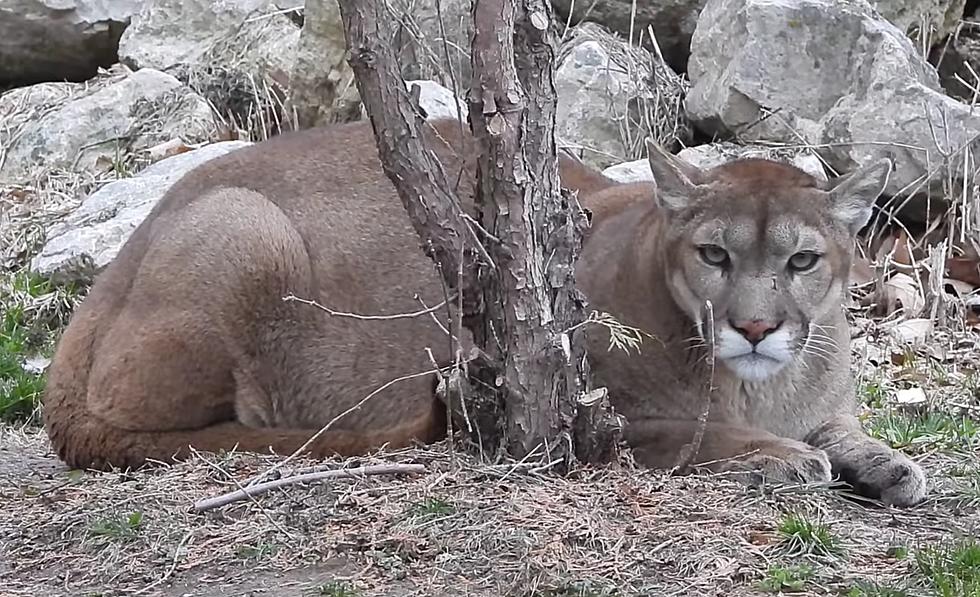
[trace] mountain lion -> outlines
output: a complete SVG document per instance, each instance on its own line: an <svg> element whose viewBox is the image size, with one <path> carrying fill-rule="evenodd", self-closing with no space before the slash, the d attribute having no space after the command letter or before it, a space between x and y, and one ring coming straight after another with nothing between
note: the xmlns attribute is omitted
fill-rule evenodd
<svg viewBox="0 0 980 597"><path fill-rule="evenodd" d="M310 447L313 455L355 455L384 444L394 447L437 440L445 435L445 411L434 392L435 375L412 375L432 369L426 347L441 364L450 360L445 334L431 317L362 318L327 313L285 295L314 300L335 312L382 315L417 312L440 303L443 293L436 269L425 255L390 182L381 169L371 124L362 122L289 133L215 159L187 173L167 193L99 277L66 329L51 366L45 398L45 426L59 457L73 467L131 466L188 455L188 444L205 451L228 449L294 451L321 427L394 378L403 377L342 418ZM853 413L855 397L849 370L848 330L842 312L853 237L864 223L890 169L887 162L874 163L824 189L813 178L790 166L753 159L701 171L650 145L650 162L658 183L618 184L568 157L560 159L560 178L594 214L577 274L592 306L652 335L639 356L608 348L608 332L601 326L587 331L596 384L608 387L616 409L628 417L627 439L641 464L670 467L693 437L709 379L713 380L709 423L696 461L713 470L751 471L774 480L827 481L835 472L862 493L896 505L911 505L925 496L925 475L909 458L864 435ZM426 145L437 154L468 210L473 207L473 142L457 121L436 121L425 128Z"/></svg>

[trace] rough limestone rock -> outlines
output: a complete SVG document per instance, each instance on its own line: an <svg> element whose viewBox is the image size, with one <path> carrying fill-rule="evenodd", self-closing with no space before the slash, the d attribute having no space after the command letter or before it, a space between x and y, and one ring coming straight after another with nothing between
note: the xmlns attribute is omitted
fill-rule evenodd
<svg viewBox="0 0 980 597"><path fill-rule="evenodd" d="M15 112L23 115L11 119L17 128L0 132L7 153L0 172L0 181L23 180L44 172L57 169L76 171L93 170L117 160L120 155L178 137L190 144L208 139L214 131L214 116L207 102L170 75L155 70L145 69L132 73L113 76L88 86L81 84L47 84L40 93L32 94L31 88L16 89L0 98L0 114ZM15 109L25 97L48 103L37 104L28 110ZM57 103L66 96L71 99L63 103Z"/></svg>
<svg viewBox="0 0 980 597"><path fill-rule="evenodd" d="M63 281L89 281L116 257L120 248L170 187L186 172L207 161L251 144L245 141L226 141L212 144L162 160L146 168L133 177L113 181L90 195L70 214L47 231L47 241L40 253L32 260L31 269L39 274Z"/></svg>
<svg viewBox="0 0 980 597"><path fill-rule="evenodd" d="M950 38L948 43L933 48L929 57L930 63L936 65L942 86L950 96L968 103L974 103L980 99L980 94L975 90L980 83L976 76L980 74L980 23L976 23L979 15L975 14L972 18L972 23L965 22L964 26L954 38Z"/></svg>
<svg viewBox="0 0 980 597"><path fill-rule="evenodd" d="M693 38L689 75L693 84L687 98L688 115L709 132L737 132L744 141L766 140L819 146L819 152L837 172L848 171L872 159L890 155L896 165L885 192L889 194L918 189L917 183L930 173L936 183L944 173L933 169L949 154L975 139L980 131L980 114L943 93L936 73L902 31L882 18L864 0L709 0Z"/></svg>
<svg viewBox="0 0 980 597"><path fill-rule="evenodd" d="M121 61L134 68L153 68L159 70L168 70L178 65L205 63L216 55L252 64L264 70L281 72L289 76L300 33L300 28L280 9L275 2L268 0L146 0L145 6L133 19L119 41L119 56Z"/></svg>
<svg viewBox="0 0 980 597"><path fill-rule="evenodd" d="M407 89L411 89L414 85L418 85L420 90L419 105L425 112L428 119L435 119L446 118L459 119L462 115L462 120L466 121L468 114L468 108L465 101L459 100L450 89L432 81L422 80L411 80L406 82Z"/></svg>
<svg viewBox="0 0 980 597"><path fill-rule="evenodd" d="M926 34L933 44L938 44L957 28L959 21L963 18L966 0L878 0L871 4L888 20L906 33L916 38L924 25Z"/></svg>
<svg viewBox="0 0 980 597"><path fill-rule="evenodd" d="M406 89L410 91L414 85L418 85L420 91L418 100L420 106L424 111L428 120L440 119L444 118L461 119L466 122L468 115L468 107L465 101L460 99L449 89L433 81L425 80L405 80ZM359 116L360 119L369 119L367 114L361 104Z"/></svg>
<svg viewBox="0 0 980 597"><path fill-rule="evenodd" d="M722 142L685 148L676 155L701 169L709 169L736 159L747 158L762 158L791 164L822 181L827 181L827 175L819 158L812 152L788 150L757 145L746 146ZM654 181L654 178L647 159L643 159L616 165L605 169L603 173L613 179L622 182Z"/></svg>
<svg viewBox="0 0 980 597"><path fill-rule="evenodd" d="M390 7L405 26L398 39L401 71L405 79L424 79L436 81L446 86L452 86L454 77L459 89L469 90L471 71L469 52L473 28L470 0L391 0ZM443 21L440 25L440 12Z"/></svg>
<svg viewBox="0 0 980 597"><path fill-rule="evenodd" d="M706 0L635 0L635 17L633 12L634 0L597 0L586 2L574 0L552 0L558 19L563 23L568 21L570 10L572 24L585 20L600 24L628 39L632 28L634 41L639 39L648 40L647 27L652 27L659 46L667 64L679 71L686 69L689 52L690 40L695 28L700 11Z"/></svg>
<svg viewBox="0 0 980 597"><path fill-rule="evenodd" d="M0 0L0 87L14 83L22 85L46 81L82 81L95 76L98 67L107 67L116 61L116 51L119 39L131 17L140 10L144 0Z"/></svg>
<svg viewBox="0 0 980 597"><path fill-rule="evenodd" d="M646 47L648 43L647 27L652 27L662 53L668 65L680 73L687 70L692 35L696 27L700 13L707 0L593 0L586 2L574 0L551 0L561 22L567 22L571 11L571 24L576 24L584 20L598 23L628 38L632 27L634 41L640 40ZM930 40L937 44L955 30L964 12L965 0L878 0L872 3L882 15L904 31L914 34L924 21Z"/></svg>
<svg viewBox="0 0 980 597"><path fill-rule="evenodd" d="M620 38L593 24L587 23L576 28L560 50L555 82L557 93L556 135L560 146L580 157L586 163L600 168L643 156L643 139L650 136L665 146L674 146L678 140L686 140L690 130L681 109L681 99L686 85L679 76L644 50L631 47Z"/></svg>
<svg viewBox="0 0 980 597"><path fill-rule="evenodd" d="M304 21L289 81L289 98L300 128L308 128L356 119L360 112L360 99L347 58L345 35L337 1L311 2L304 12Z"/></svg>

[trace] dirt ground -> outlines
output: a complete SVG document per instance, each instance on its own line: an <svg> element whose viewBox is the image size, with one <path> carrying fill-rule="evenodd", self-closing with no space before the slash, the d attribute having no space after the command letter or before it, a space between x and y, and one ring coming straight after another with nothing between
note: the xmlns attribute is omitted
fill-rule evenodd
<svg viewBox="0 0 980 597"><path fill-rule="evenodd" d="M801 595L931 595L930 584L914 564L914 551L980 532L980 494L971 499L947 477L951 461L938 453L919 458L934 477L930 501L910 510L894 510L849 498L845 492L824 487L749 488L724 479L705 476L669 477L660 472L580 470L569 479L508 466L483 466L440 445L372 456L346 465L387 462L424 464L424 474L370 477L288 487L204 513L193 512L194 501L225 492L271 466L277 459L253 455L201 455L189 462L132 473L71 473L54 457L41 430L4 428L0 435L0 553L0 595L164 595L168 596L305 595L764 595L781 570L809 569ZM793 516L826 527L827 540L786 533L786 519ZM314 464L293 461L284 475Z"/></svg>

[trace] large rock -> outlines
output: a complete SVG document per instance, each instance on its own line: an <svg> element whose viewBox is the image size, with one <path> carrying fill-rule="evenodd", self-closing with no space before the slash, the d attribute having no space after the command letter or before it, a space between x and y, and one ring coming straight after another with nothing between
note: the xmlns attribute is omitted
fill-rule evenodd
<svg viewBox="0 0 980 597"><path fill-rule="evenodd" d="M951 33L955 31L961 19L963 19L966 0L878 0L873 3L875 7L884 17L903 31L917 39L924 32L927 40L934 44L941 42Z"/></svg>
<svg viewBox="0 0 980 597"><path fill-rule="evenodd" d="M976 103L978 92L974 90L980 86L980 79L977 78L980 73L980 23L976 22L979 15L975 14L971 22L966 22L957 35L949 39L948 43L935 47L930 53L929 59L931 64L935 64L943 87L950 96L968 103Z"/></svg>
<svg viewBox="0 0 980 597"><path fill-rule="evenodd" d="M0 97L0 115L6 114L11 128L0 132L6 153L0 172L0 180L21 181L54 170L95 170L101 163L116 163L127 154L177 137L190 144L208 139L214 131L214 116L207 102L170 75L153 70L146 69L131 73L111 76L91 84L45 84L37 93L31 88L16 89Z"/></svg>
<svg viewBox="0 0 980 597"><path fill-rule="evenodd" d="M89 281L114 259L121 247L171 186L189 170L207 161L251 144L244 141L226 141L212 144L162 160L146 168L135 176L111 182L86 198L78 208L48 230L46 243L38 255L32 260L31 269L39 274L63 281Z"/></svg>
<svg viewBox="0 0 980 597"><path fill-rule="evenodd" d="M304 12L304 21L289 82L289 98L300 128L307 128L356 119L360 113L360 102L351 67L348 63L345 35L337 1L331 0L323 2L311 2Z"/></svg>
<svg viewBox="0 0 980 597"><path fill-rule="evenodd" d="M693 83L687 98L688 113L704 130L722 134L737 133L743 141L764 140L814 145L833 168L841 172L886 155L897 163L886 189L888 194L917 189L917 183L930 173L937 185L943 171L935 169L943 157L974 141L980 131L980 114L943 93L936 73L902 31L878 15L865 1L851 0L709 0L693 38L689 74ZM963 160L953 159L955 169Z"/></svg>
<svg viewBox="0 0 980 597"><path fill-rule="evenodd" d="M457 94L469 89L471 77L470 46L473 31L470 0L392 0L389 7L404 25L397 40L401 68L404 79L424 79L436 81L447 87L452 87L455 79Z"/></svg>
<svg viewBox="0 0 980 597"><path fill-rule="evenodd" d="M271 0L146 0L145 6L133 19L119 41L119 58L126 64L134 68L153 68L159 70L168 70L178 65L201 64L216 56L250 63L263 70L280 72L289 75L301 29Z"/></svg>
<svg viewBox="0 0 980 597"><path fill-rule="evenodd" d="M658 44L668 64L680 73L686 71L690 52L691 38L706 0L593 0L586 2L575 0L551 0L561 20L576 24L581 21L597 22L628 38L632 30L634 42L642 42L645 46L649 44L648 27L652 28ZM877 0L874 4L882 15L904 31L915 34L924 22L929 39L932 43L940 42L955 29L964 12L965 0Z"/></svg>
<svg viewBox="0 0 980 597"><path fill-rule="evenodd" d="M702 169L708 169L737 159L752 158L762 158L791 164L821 181L827 181L827 175L819 158L808 150L796 150L755 145L746 146L723 142L685 148L678 153L678 157ZM604 175L623 183L654 180L648 159L641 159L612 166L603 170Z"/></svg>
<svg viewBox="0 0 980 597"><path fill-rule="evenodd" d="M583 21L598 23L628 39L632 28L634 43L641 39L648 42L647 28L652 27L659 47L667 63L679 72L686 69L689 52L690 40L696 26L699 13L706 0L597 0L585 2L578 0L551 0L560 21L567 22L570 16L573 24Z"/></svg>
<svg viewBox="0 0 980 597"><path fill-rule="evenodd" d="M405 84L410 91L416 84L419 88L419 106L423 109L428 120L445 118L460 119L465 122L468 116L468 108L465 101L458 99L451 90L432 81L422 80L408 80Z"/></svg>
<svg viewBox="0 0 980 597"><path fill-rule="evenodd" d="M0 0L0 87L12 84L30 84L46 81L82 81L95 76L98 67L107 67L115 62L118 41L132 15L139 11L144 0Z"/></svg>
<svg viewBox="0 0 980 597"><path fill-rule="evenodd" d="M668 67L644 50L630 47L625 41L597 25L586 23L574 29L560 49L555 80L557 91L556 135L560 146L579 156L586 163L600 168L643 156L643 139L650 136L664 146L674 146L678 140L687 140L689 129L680 103L686 88L685 82Z"/></svg>

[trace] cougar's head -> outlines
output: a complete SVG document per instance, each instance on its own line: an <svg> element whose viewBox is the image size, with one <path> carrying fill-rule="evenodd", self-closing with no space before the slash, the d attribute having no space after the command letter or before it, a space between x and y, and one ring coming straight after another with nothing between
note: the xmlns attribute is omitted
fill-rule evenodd
<svg viewBox="0 0 980 597"><path fill-rule="evenodd" d="M887 182L892 163L883 157L848 175L823 184L795 167L766 160L740 160L703 171L648 142L649 159L657 184L656 202L667 218L662 246L666 251L666 283L675 302L694 321L701 339L714 345L715 357L743 380L757 382L768 378L805 353L826 359L839 349L821 322L833 321L830 311L841 309L853 252L854 237L871 217L873 204Z"/></svg>

